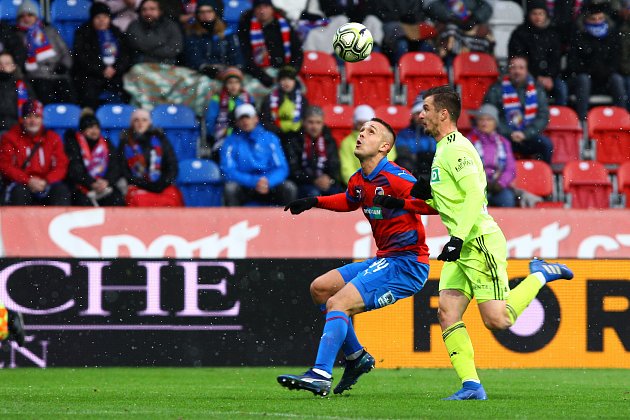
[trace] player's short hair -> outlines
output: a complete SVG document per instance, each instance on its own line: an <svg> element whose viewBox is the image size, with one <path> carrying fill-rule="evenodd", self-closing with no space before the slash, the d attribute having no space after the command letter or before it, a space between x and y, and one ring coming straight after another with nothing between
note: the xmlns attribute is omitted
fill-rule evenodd
<svg viewBox="0 0 630 420"><path fill-rule="evenodd" d="M437 109L446 109L450 116L452 122L456 123L461 113L461 101L459 95L455 89L449 85L445 85L441 86L433 87L424 92L424 100L433 95L433 101Z"/></svg>
<svg viewBox="0 0 630 420"><path fill-rule="evenodd" d="M377 122L384 126L391 135L392 137L392 141L391 143L392 149L394 145L396 140L396 134L392 127L386 122L379 118L375 117L370 120L371 121Z"/></svg>

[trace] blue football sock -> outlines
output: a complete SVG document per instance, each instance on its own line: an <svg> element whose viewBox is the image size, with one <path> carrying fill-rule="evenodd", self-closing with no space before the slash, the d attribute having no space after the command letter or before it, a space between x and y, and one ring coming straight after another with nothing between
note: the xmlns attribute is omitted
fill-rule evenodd
<svg viewBox="0 0 630 420"><path fill-rule="evenodd" d="M314 368L322 370L332 375L332 369L337 355L346 337L350 320L345 313L338 311L332 311L327 314L326 321L320 343Z"/></svg>
<svg viewBox="0 0 630 420"><path fill-rule="evenodd" d="M346 336L341 348L343 352L346 357L354 354L358 352L364 348L359 342L353 326L352 320L349 319L348 327Z"/></svg>

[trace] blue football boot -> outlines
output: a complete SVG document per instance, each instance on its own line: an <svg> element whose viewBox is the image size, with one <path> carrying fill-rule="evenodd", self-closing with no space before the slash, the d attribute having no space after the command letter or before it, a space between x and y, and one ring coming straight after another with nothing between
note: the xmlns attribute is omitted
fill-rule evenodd
<svg viewBox="0 0 630 420"><path fill-rule="evenodd" d="M483 386L479 383L479 388L475 389L464 387L450 396L442 400L487 400L487 396Z"/></svg>
<svg viewBox="0 0 630 420"><path fill-rule="evenodd" d="M363 354L358 358L354 360L346 360L346 366L342 377L339 383L334 389L334 394L340 394L349 389L355 384L356 384L359 378L362 374L367 373L373 369L375 365L375 360L368 352L364 350Z"/></svg>
<svg viewBox="0 0 630 420"><path fill-rule="evenodd" d="M541 259L535 258L529 263L530 274L538 272L542 274L545 279L547 283L560 279L571 280L574 276L573 272L569 269L566 265L558 263L549 263Z"/></svg>
<svg viewBox="0 0 630 420"><path fill-rule="evenodd" d="M332 382L332 378L326 378L310 369L302 375L281 375L277 377L277 380L280 385L291 390L306 390L311 392L315 395L318 395L324 397L328 395L330 391Z"/></svg>

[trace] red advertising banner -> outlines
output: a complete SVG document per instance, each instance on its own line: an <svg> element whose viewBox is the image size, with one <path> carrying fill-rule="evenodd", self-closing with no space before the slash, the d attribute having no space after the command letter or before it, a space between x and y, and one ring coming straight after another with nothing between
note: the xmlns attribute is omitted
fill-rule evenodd
<svg viewBox="0 0 630 420"><path fill-rule="evenodd" d="M8 257L141 258L341 258L365 258L376 254L369 224L360 212L338 213L317 209L295 216L276 208L188 208L184 209L43 207L23 208L5 207L0 209L0 256ZM630 211L623 209L596 210L532 209L489 209L507 236L509 255L513 258L529 258L536 256L547 258L630 258ZM448 238L446 231L438 216L424 216L431 256L435 258Z"/></svg>

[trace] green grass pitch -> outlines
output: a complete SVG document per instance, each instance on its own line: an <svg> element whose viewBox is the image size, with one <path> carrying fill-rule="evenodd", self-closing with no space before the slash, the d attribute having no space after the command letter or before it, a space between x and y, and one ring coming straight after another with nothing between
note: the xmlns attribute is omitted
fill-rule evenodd
<svg viewBox="0 0 630 420"><path fill-rule="evenodd" d="M277 385L276 376L285 373L300 373L304 368L81 368L73 369L51 368L43 370L26 368L0 370L0 419L80 418L197 419L269 418L324 419L371 419L426 418L455 419L462 418L521 419L630 418L630 370L574 369L481 370L480 374L489 396L489 401L440 401L458 387L456 376L451 369L405 369L395 370L377 369L362 377L354 388L342 396L334 395L328 398L315 397L309 392L288 390ZM341 378L341 370L335 370L335 377Z"/></svg>

